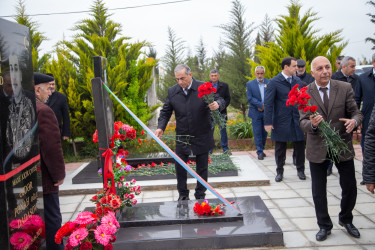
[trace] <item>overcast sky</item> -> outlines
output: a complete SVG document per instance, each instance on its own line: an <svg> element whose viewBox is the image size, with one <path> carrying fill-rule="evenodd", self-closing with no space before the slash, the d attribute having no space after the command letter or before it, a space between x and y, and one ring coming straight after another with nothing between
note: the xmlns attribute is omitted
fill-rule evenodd
<svg viewBox="0 0 375 250"><path fill-rule="evenodd" d="M157 6L132 8L120 10L110 10L112 20L122 25L122 35L132 37L132 41L145 40L153 44L157 51L159 58L164 55L168 40L167 30L169 26L174 30L178 37L186 41L186 45L194 51L201 37L209 54L218 48L220 36L223 40L222 30L216 26L228 23L230 19L230 11L232 7L232 0L192 0L189 1ZM309 8L318 13L319 20L314 23L314 29L320 29L322 33L328 33L343 28L343 38L349 42L343 53L352 56L356 59L366 57L368 60L375 51L371 50L372 44L363 42L366 37L374 37L375 25L370 22L370 18L367 13L375 14L375 8L365 3L369 0L300 0L303 6L302 15ZM90 17L86 12L78 14L37 16L31 18L40 24L39 30L50 39L41 44L42 53L51 51L54 45L64 37L69 40L74 33L70 30L78 20ZM288 14L286 6L290 4L289 0L264 0L260 1L240 0L246 9L245 16L247 23L254 23L254 27L262 22L266 13L272 18ZM93 2L92 0L25 0L27 14L85 11L89 9ZM105 0L106 7L110 9L177 1L179 0L129 0L125 1L113 0ZM1 0L0 7L0 16L15 15L16 0ZM251 35L255 39L256 31ZM5 18L12 21L12 18Z"/></svg>

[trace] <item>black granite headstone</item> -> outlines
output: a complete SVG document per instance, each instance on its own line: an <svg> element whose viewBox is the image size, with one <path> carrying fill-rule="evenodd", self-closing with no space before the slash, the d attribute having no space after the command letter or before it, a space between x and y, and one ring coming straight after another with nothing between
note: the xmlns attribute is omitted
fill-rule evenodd
<svg viewBox="0 0 375 250"><path fill-rule="evenodd" d="M98 159L98 165L97 169L104 167L104 157L102 157L102 153L109 148L109 138L113 135L114 131L114 125L113 104L109 96L109 93L103 89L102 83L106 84L106 58L100 57L94 57L94 71L95 77L91 80L93 100L94 102L94 109L95 117L98 139L99 152Z"/></svg>
<svg viewBox="0 0 375 250"><path fill-rule="evenodd" d="M41 227L42 223L37 204L37 181L39 176L37 167L39 156L34 88L32 80L33 72L29 32L29 28L0 18L0 56L1 62L0 69L1 73L0 78L0 170L0 249L26 249L32 246L40 246Z"/></svg>

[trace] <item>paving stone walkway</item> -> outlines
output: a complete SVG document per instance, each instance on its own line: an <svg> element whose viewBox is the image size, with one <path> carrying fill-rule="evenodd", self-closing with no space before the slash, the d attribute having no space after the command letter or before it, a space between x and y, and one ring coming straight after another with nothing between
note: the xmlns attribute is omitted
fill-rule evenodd
<svg viewBox="0 0 375 250"><path fill-rule="evenodd" d="M333 168L333 174L328 178L327 189L329 212L333 221L334 226L332 232L328 239L322 242L317 242L314 237L318 230L313 203L311 189L311 181L308 163L306 160L306 174L307 178L304 182L298 179L296 170L292 163L292 151L288 149L283 181L278 183L274 181L276 167L274 157L274 152L271 150L265 151L267 157L262 161L257 160L256 153L252 151L233 152L233 155L249 155L258 166L270 179L270 186L221 188L217 190L225 197L235 197L259 195L263 200L277 222L283 230L285 246L279 248L294 249L375 249L375 196L368 192L365 187L360 185L362 168L362 157L359 145L356 145L357 156L355 161L356 175L358 187L358 193L357 202L354 212L354 219L353 223L359 230L362 238L356 239L348 235L342 227L338 225L338 214L340 210L340 202L341 192L337 169ZM60 197L61 208L63 216L63 222L76 218L78 213L88 206L92 206L90 199L93 195L72 195ZM138 202L176 201L178 197L177 191L145 191L139 197ZM213 198L213 194L207 194L208 199ZM269 249L267 248L255 248L258 249ZM71 171L75 167L71 167Z"/></svg>

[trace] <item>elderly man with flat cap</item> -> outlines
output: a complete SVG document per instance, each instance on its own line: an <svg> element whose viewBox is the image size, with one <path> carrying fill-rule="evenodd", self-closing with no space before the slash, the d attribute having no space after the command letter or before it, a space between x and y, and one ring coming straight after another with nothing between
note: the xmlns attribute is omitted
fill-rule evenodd
<svg viewBox="0 0 375 250"><path fill-rule="evenodd" d="M315 80L313 76L310 74L306 72L306 64L305 60L301 59L298 59L297 62L297 69L296 74L300 79L303 83L304 86L306 86Z"/></svg>
<svg viewBox="0 0 375 250"><path fill-rule="evenodd" d="M36 99L36 105L38 124L38 129L40 153L40 161L42 176L43 195L46 235L46 249L64 249L63 244L56 244L54 239L56 233L61 226L62 220L60 209L58 191L59 193L59 186L63 183L65 176L65 167L61 144L60 129L54 112L46 104L51 93L49 82L53 81L53 77L39 73L34 73L34 87Z"/></svg>

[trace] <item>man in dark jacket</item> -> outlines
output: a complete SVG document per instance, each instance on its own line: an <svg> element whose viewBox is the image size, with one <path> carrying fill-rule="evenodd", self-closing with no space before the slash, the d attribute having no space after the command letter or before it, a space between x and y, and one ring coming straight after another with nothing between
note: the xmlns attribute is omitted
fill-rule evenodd
<svg viewBox="0 0 375 250"><path fill-rule="evenodd" d="M366 188L373 194L374 194L375 182L375 108L373 108L370 120L368 124L364 146L363 170L362 174L364 182L366 183Z"/></svg>
<svg viewBox="0 0 375 250"><path fill-rule="evenodd" d="M228 86L228 84L224 82L219 81L220 75L218 71L219 70L214 69L210 71L210 81L217 90L217 94L224 99L225 103L225 108L221 111L220 111L225 117L227 121L227 107L229 106L230 102L230 94ZM227 130L225 126L224 128L220 130L221 140L221 145L224 153L230 153L228 146L228 143Z"/></svg>
<svg viewBox="0 0 375 250"><path fill-rule="evenodd" d="M176 154L186 163L191 152L196 156L196 171L203 179L207 181L208 171L208 151L213 148L214 143L212 131L212 122L210 114L210 110L222 110L226 107L224 100L216 95L216 101L210 104L206 103L203 98L198 98L198 87L203 83L192 78L192 74L190 68L186 65L177 65L174 71L177 84L169 88L167 96L158 120L158 128L155 132L156 136L161 137L162 136L172 114L174 111L176 122L176 135L190 135L186 137L180 136L176 144ZM177 187L179 194L179 200L189 200L189 191L187 187L187 171L180 165L176 162ZM198 182L194 193L196 199L204 199L206 188Z"/></svg>
<svg viewBox="0 0 375 250"><path fill-rule="evenodd" d="M297 62L297 68L296 75L300 78L303 83L304 86L306 86L315 80L310 74L306 72L306 64L305 60L301 59L298 59Z"/></svg>
<svg viewBox="0 0 375 250"><path fill-rule="evenodd" d="M49 82L53 80L51 77L40 73L34 73L34 78L37 116L38 122L38 129L41 167L42 175L43 197L46 234L46 247L48 250L57 249L64 249L63 244L56 244L54 239L56 233L61 226L62 220L60 209L58 192L60 191L58 186L63 183L65 176L65 167L61 144L60 132L57 120L52 110L47 105L43 104L46 103L51 92L49 86Z"/></svg>
<svg viewBox="0 0 375 250"><path fill-rule="evenodd" d="M361 144L363 152L365 136L370 118L371 114L375 101L375 69L370 70L362 74L358 77L358 82L355 89L355 100L359 109L360 109L362 103L362 107L361 111L364 116L364 120L362 124L362 130L361 128L362 137ZM375 54L372 54L372 65L375 67Z"/></svg>
<svg viewBox="0 0 375 250"><path fill-rule="evenodd" d="M336 80L342 81L350 83L354 91L358 80L358 76L355 73L356 62L354 58L349 56L345 56L342 60L340 66L341 64L341 70L334 73L332 75L331 79Z"/></svg>
<svg viewBox="0 0 375 250"><path fill-rule="evenodd" d="M297 107L291 106L287 107L286 102L289 93L293 86L299 84L297 85L304 86L300 79L296 75L297 63L295 58L291 57L287 57L283 59L281 64L282 70L276 77L272 78L266 89L264 105L264 118L265 130L268 132L272 130L271 136L271 140L275 141L275 158L277 167L276 171L277 175L274 181L278 182L282 181L286 156L287 142L293 142L296 159L297 175L302 180L306 179L304 172L305 168L304 164L305 160L304 138L304 134L300 128L299 123L299 115Z"/></svg>
<svg viewBox="0 0 375 250"><path fill-rule="evenodd" d="M63 94L57 91L56 90L55 79L49 83L51 90L52 94L49 98L47 104L54 112L56 116L59 126L61 134L63 140L67 140L70 136L70 123L69 110L68 106L67 97ZM53 79L53 74L46 74L52 77Z"/></svg>
<svg viewBox="0 0 375 250"><path fill-rule="evenodd" d="M355 100L359 109L360 109L362 103L362 107L361 111L364 116L364 118L361 128L360 126L361 134L361 141L362 153L364 153L364 145L366 133L368 126L371 114L371 112L375 102L375 97L374 99L375 93L375 53L372 56L372 65L374 66L373 70L368 70L370 71L365 72L358 77L358 82L355 89ZM363 179L360 183L362 185L366 184Z"/></svg>

